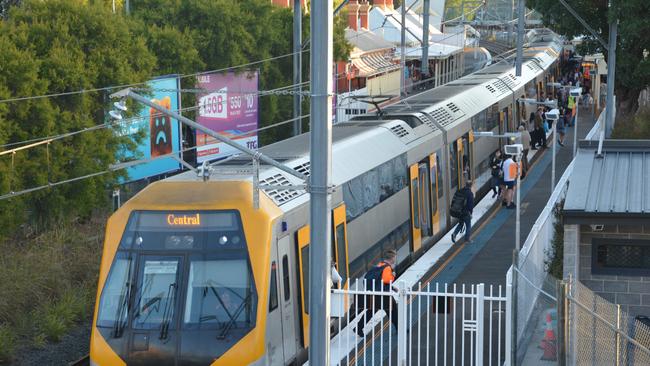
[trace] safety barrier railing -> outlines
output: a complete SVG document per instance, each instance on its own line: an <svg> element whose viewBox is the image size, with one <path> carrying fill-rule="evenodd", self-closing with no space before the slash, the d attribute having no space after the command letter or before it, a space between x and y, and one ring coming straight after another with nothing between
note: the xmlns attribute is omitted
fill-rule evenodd
<svg viewBox="0 0 650 366"><path fill-rule="evenodd" d="M505 310L507 306L504 287L500 286L441 284L419 284L412 290L399 282L389 286L376 284L369 286L363 279L353 283L349 289L332 289L332 316L338 333L332 340L330 346L331 364L352 365L500 365L505 357Z"/></svg>

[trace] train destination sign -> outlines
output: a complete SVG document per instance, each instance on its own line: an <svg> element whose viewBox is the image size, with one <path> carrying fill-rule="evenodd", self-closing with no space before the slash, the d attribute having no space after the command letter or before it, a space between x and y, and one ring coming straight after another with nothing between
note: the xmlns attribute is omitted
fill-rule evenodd
<svg viewBox="0 0 650 366"><path fill-rule="evenodd" d="M200 214L196 213L195 215L189 215L185 214L181 215L169 214L167 216L167 223L171 226L201 226Z"/></svg>

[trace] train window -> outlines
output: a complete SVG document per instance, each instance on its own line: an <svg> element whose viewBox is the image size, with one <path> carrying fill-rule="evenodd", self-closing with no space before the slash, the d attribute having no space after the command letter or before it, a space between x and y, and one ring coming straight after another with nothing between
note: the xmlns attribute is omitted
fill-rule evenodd
<svg viewBox="0 0 650 366"><path fill-rule="evenodd" d="M437 168L435 169L431 169L430 172L430 181L431 187L430 189L432 206L431 207L431 211L434 216L438 210L437 206L439 201L435 198L437 193L436 190L436 185L437 179L436 181L437 173Z"/></svg>
<svg viewBox="0 0 650 366"><path fill-rule="evenodd" d="M346 219L349 222L404 188L407 181L406 179L407 167L405 153L368 171L344 184L343 189L344 202L346 203Z"/></svg>
<svg viewBox="0 0 650 366"><path fill-rule="evenodd" d="M347 269L346 248L345 225L346 224L342 223L337 225L335 231L337 247L337 254L338 252L337 261L337 269L342 279L341 288L347 280L348 276Z"/></svg>
<svg viewBox="0 0 650 366"><path fill-rule="evenodd" d="M133 262L132 257L123 252L116 253L116 259L111 269L105 286L101 296L97 325L99 327L114 327L118 319L125 323L127 314L127 305L129 301L129 283L131 279L133 268Z"/></svg>
<svg viewBox="0 0 650 366"><path fill-rule="evenodd" d="M277 284L277 265L274 260L271 265L271 272L270 291L269 308L269 312L273 311L278 307Z"/></svg>
<svg viewBox="0 0 650 366"><path fill-rule="evenodd" d="M173 316L177 296L178 282L178 272L180 260L174 257L148 256L141 261L141 274L138 288L135 292L136 298L135 314L133 316L133 329L155 329L160 327L166 320L173 324L171 320Z"/></svg>
<svg viewBox="0 0 650 366"><path fill-rule="evenodd" d="M282 261L283 284L284 288L284 301L288 301L290 298L290 288L289 267L288 259L287 255L284 255Z"/></svg>
<svg viewBox="0 0 650 366"><path fill-rule="evenodd" d="M486 131L490 131L494 129L499 126L499 108L498 103L495 103L487 109L487 115L485 129Z"/></svg>
<svg viewBox="0 0 650 366"><path fill-rule="evenodd" d="M420 198L419 191L419 183L417 178L411 181L412 196L413 214L412 221L413 219L413 226L416 228L420 228L420 217L419 196Z"/></svg>
<svg viewBox="0 0 650 366"><path fill-rule="evenodd" d="M304 296L303 301L304 299L304 312L309 315L309 270L310 272L309 265L309 246L307 245L301 249L302 269L302 285Z"/></svg>
<svg viewBox="0 0 650 366"><path fill-rule="evenodd" d="M210 255L195 255L190 258L190 265L184 316L184 323L186 327L204 329L209 328L214 329L225 323L233 322L234 327L247 329L254 327L257 301L252 272L246 258L222 257L219 253ZM272 276L275 271L272 266ZM275 290L277 298L277 284ZM239 308L244 310L238 312Z"/></svg>
<svg viewBox="0 0 650 366"><path fill-rule="evenodd" d="M450 186L453 188L458 187L458 161L457 142L453 142L449 147L449 151L450 181Z"/></svg>
<svg viewBox="0 0 650 366"><path fill-rule="evenodd" d="M436 160L437 174L438 198L442 198L444 193L444 189L442 181L442 168L440 162L440 157L443 151L439 150L438 150L436 154Z"/></svg>

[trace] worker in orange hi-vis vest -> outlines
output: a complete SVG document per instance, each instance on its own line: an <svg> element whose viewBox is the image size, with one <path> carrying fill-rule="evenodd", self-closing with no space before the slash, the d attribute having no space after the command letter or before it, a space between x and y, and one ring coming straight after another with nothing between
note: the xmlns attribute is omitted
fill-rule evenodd
<svg viewBox="0 0 650 366"><path fill-rule="evenodd" d="M519 163L516 163L513 159L513 157L509 155L502 165L504 185L506 186L505 201L503 204L508 209L513 209L517 206L512 202L516 187L517 179L520 169Z"/></svg>

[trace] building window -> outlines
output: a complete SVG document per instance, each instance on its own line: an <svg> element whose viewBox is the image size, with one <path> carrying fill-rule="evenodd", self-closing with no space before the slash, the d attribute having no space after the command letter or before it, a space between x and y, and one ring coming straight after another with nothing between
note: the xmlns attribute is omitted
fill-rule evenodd
<svg viewBox="0 0 650 366"><path fill-rule="evenodd" d="M592 274L599 274L639 276L650 276L650 240L617 239L596 238L592 240Z"/></svg>

